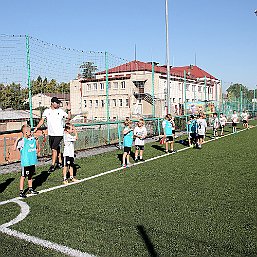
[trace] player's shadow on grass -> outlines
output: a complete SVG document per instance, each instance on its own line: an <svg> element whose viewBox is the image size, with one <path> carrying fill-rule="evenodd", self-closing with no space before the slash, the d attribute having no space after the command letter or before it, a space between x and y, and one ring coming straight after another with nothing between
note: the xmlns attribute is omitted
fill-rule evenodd
<svg viewBox="0 0 257 257"><path fill-rule="evenodd" d="M42 186L45 181L46 181L50 174L47 170L45 170L40 173L40 174L33 178L33 188L35 189L40 186Z"/></svg>
<svg viewBox="0 0 257 257"><path fill-rule="evenodd" d="M14 178L8 178L6 181L0 184L0 193L3 193L8 186L16 179Z"/></svg>
<svg viewBox="0 0 257 257"><path fill-rule="evenodd" d="M159 151L165 152L165 147L160 145L152 145L151 147Z"/></svg>
<svg viewBox="0 0 257 257"><path fill-rule="evenodd" d="M158 255L151 240L145 230L144 226L140 225L138 225L137 228L138 232L142 239L148 251L150 257L157 257Z"/></svg>

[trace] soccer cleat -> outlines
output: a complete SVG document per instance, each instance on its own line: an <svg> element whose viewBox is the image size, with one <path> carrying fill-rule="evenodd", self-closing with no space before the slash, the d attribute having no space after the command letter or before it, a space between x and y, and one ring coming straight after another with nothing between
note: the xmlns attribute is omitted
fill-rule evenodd
<svg viewBox="0 0 257 257"><path fill-rule="evenodd" d="M127 163L127 166L125 167L131 167L133 165L131 163Z"/></svg>
<svg viewBox="0 0 257 257"><path fill-rule="evenodd" d="M125 168L128 166L125 164L123 164L122 167Z"/></svg>
<svg viewBox="0 0 257 257"><path fill-rule="evenodd" d="M67 185L68 184L68 180L66 178L63 182L64 185Z"/></svg>
<svg viewBox="0 0 257 257"><path fill-rule="evenodd" d="M19 195L20 197L25 198L27 197L25 193L24 192L20 192Z"/></svg>
<svg viewBox="0 0 257 257"><path fill-rule="evenodd" d="M48 173L50 173L54 172L55 169L54 165L51 165L48 171Z"/></svg>
<svg viewBox="0 0 257 257"><path fill-rule="evenodd" d="M139 162L138 161L137 157L135 160L135 163Z"/></svg>
<svg viewBox="0 0 257 257"><path fill-rule="evenodd" d="M142 162L146 161L142 158L140 158L140 161Z"/></svg>
<svg viewBox="0 0 257 257"><path fill-rule="evenodd" d="M79 180L75 178L71 178L70 181L73 182L78 182Z"/></svg>
<svg viewBox="0 0 257 257"><path fill-rule="evenodd" d="M32 189L28 191L30 195L31 194L36 195L40 193Z"/></svg>

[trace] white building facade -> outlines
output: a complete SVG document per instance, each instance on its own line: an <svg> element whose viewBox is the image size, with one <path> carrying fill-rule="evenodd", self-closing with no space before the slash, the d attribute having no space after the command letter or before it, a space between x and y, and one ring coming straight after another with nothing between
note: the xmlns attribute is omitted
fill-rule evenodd
<svg viewBox="0 0 257 257"><path fill-rule="evenodd" d="M70 82L70 102L73 115L82 114L86 116L90 120L106 120L107 115L109 115L110 120L121 119L128 117L132 118L153 116L158 117L163 117L167 112L167 80L166 67L155 64L136 61L128 63L109 69L107 79L105 71L97 73L94 78L86 79L74 80ZM220 81L208 73L195 66L186 66L184 67L171 67L170 72L170 92L171 114L176 115L181 115L184 113L185 103L189 103L203 101L207 102L212 101L218 103L221 98L221 85ZM106 104L108 101L108 109Z"/></svg>

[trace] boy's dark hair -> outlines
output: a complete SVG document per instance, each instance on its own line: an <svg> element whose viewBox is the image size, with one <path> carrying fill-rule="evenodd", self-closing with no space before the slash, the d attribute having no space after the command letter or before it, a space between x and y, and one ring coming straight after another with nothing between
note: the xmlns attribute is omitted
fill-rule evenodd
<svg viewBox="0 0 257 257"><path fill-rule="evenodd" d="M69 122L65 124L64 130L66 131L71 128L72 124L71 126L71 122L70 124Z"/></svg>
<svg viewBox="0 0 257 257"><path fill-rule="evenodd" d="M24 128L29 128L31 127L27 124L23 124L21 128L21 132L23 132Z"/></svg>
<svg viewBox="0 0 257 257"><path fill-rule="evenodd" d="M222 111L220 114L221 115L223 115Z"/></svg>
<svg viewBox="0 0 257 257"><path fill-rule="evenodd" d="M217 116L217 113L214 113L212 114Z"/></svg>

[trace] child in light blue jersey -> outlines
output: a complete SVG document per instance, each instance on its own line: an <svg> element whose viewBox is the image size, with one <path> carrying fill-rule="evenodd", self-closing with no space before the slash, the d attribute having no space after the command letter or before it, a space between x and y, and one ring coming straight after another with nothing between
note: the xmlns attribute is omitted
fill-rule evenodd
<svg viewBox="0 0 257 257"><path fill-rule="evenodd" d="M26 177L28 177L28 181L29 191L30 194L38 194L38 192L33 189L32 186L32 177L35 172L35 166L37 163L37 152L39 152L39 145L37 139L33 136L32 136L30 127L27 125L23 125L21 129L23 136L22 138L17 139L14 146L14 150L18 149L20 151L21 167L20 189L20 193L19 196L23 198L26 198L26 194L24 192L24 182Z"/></svg>
<svg viewBox="0 0 257 257"><path fill-rule="evenodd" d="M190 120L188 122L188 127L189 139L188 137L189 142L189 146L192 147L195 145L196 147L197 141L197 121L194 115L190 115Z"/></svg>
<svg viewBox="0 0 257 257"><path fill-rule="evenodd" d="M173 148L174 146L174 138L173 133L172 133L174 129L173 127L173 123L172 118L170 114L167 114L165 117L165 119L162 124L163 129L164 133L165 143L165 152L168 153L169 151L169 145L170 147L170 152L173 153L175 152Z"/></svg>
<svg viewBox="0 0 257 257"><path fill-rule="evenodd" d="M123 162L122 166L126 168L126 167L130 166L129 158L131 150L131 149L133 142L133 135L132 122L130 120L126 120L124 123L125 127L123 131L123 137L124 135L123 142L124 149L123 158Z"/></svg>

